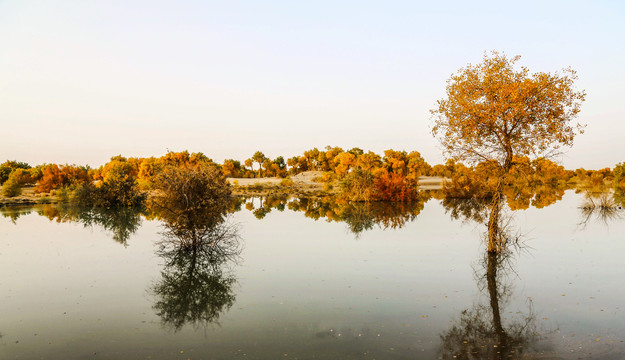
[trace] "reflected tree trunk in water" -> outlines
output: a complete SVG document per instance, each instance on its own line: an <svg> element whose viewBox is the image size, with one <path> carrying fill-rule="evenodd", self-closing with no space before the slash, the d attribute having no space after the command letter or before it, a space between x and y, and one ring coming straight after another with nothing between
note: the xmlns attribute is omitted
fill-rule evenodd
<svg viewBox="0 0 625 360"><path fill-rule="evenodd" d="M498 339L498 347L501 349L501 353L507 353L507 334L503 326L502 321L499 303L499 297L497 279L498 255L494 253L490 252L487 255L487 270L486 277L492 315L493 326Z"/></svg>
<svg viewBox="0 0 625 360"><path fill-rule="evenodd" d="M441 334L442 343L439 353L441 359L473 359L477 360L490 359L497 360L521 358L526 359L532 359L537 353L533 345L538 338L536 331L536 320L530 304L529 312L524 315L519 313L507 322L502 315L504 307L512 296L511 287L505 285L505 274L508 269L505 259L501 254L487 252L483 264L485 273L483 277L478 277L478 283L485 280L486 284L482 289L488 292L488 304L479 303L470 308L463 310L450 329Z"/></svg>
<svg viewBox="0 0 625 360"><path fill-rule="evenodd" d="M511 359L518 358L531 359L533 354L539 354L532 346L538 338L536 331L536 322L530 302L529 311L524 315L519 313L507 321L503 316L505 307L512 296L512 287L507 282L507 277L512 270L511 263L512 250L508 248L512 243L508 228L502 224L503 193L499 191L493 195L489 218L486 224L489 230L484 233L484 240L488 247L482 262L482 271L476 271L476 280L480 289L487 296L488 302L474 304L472 308L468 308L462 311L459 318L453 324L451 328L441 334L442 343L439 353L441 359ZM500 180L497 188L500 190L504 180Z"/></svg>

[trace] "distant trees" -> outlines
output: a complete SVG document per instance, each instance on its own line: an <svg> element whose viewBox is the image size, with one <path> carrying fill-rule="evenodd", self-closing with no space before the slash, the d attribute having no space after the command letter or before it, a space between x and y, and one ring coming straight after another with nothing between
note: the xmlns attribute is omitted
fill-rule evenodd
<svg viewBox="0 0 625 360"><path fill-rule="evenodd" d="M99 168L91 169L84 166L48 164L32 167L16 161L6 162L0 166L9 170L10 177L16 179L6 191L36 183L35 192L50 192L57 189L56 195L60 200L105 207L134 206L141 203L146 192L157 189L156 179L168 168L188 168L211 166L219 170L224 177L254 177L261 176L285 177L298 174L306 169L320 172L316 181L325 182L324 190L339 189L347 201L384 201L409 202L419 198L418 186L419 178L426 175L450 178L444 192L446 197L491 199L500 184L511 207L523 208L533 204L547 204L560 198L560 191L569 183L582 184L587 189L591 186L604 186L612 181L615 188L625 186L624 165L619 163L614 169L587 170L581 169L570 171L546 158L531 159L527 156L513 156L512 166L499 185L500 166L495 160L483 161L469 167L452 159L443 164L430 166L417 151L400 151L391 149L384 151L383 156L357 148L346 151L339 147L326 146L324 150L314 149L307 151L301 156L294 156L286 160L282 155L272 160L258 150L253 158L263 160L256 171L252 165L257 164L251 157L243 163L233 159L226 159L221 166L202 153L170 152L160 157L140 158L128 158L118 155ZM559 191L551 192L545 188L528 190L539 186L556 186ZM292 180L282 184L293 184Z"/></svg>
<svg viewBox="0 0 625 360"><path fill-rule="evenodd" d="M65 186L74 185L91 181L88 171L88 168L74 165L63 165L50 164L42 166L41 170L41 176L34 191L46 193L58 188Z"/></svg>
<svg viewBox="0 0 625 360"><path fill-rule="evenodd" d="M224 176L229 177L237 178L242 176L244 172L241 164L239 161L231 159L225 159L222 168Z"/></svg>
<svg viewBox="0 0 625 360"><path fill-rule="evenodd" d="M15 161L8 160L1 164L0 165L0 185L4 184L4 182L8 180L11 173L15 170L19 169L23 169L27 170L31 168L27 163Z"/></svg>
<svg viewBox="0 0 625 360"><path fill-rule="evenodd" d="M258 163L259 167L259 177L262 177L262 166L265 160L267 159L265 155L260 151L256 151L252 157L251 159L252 161Z"/></svg>
<svg viewBox="0 0 625 360"><path fill-rule="evenodd" d="M121 156L111 158L110 162L105 165L102 174L102 184L96 188L94 195L94 205L98 206L113 207L129 207L141 205L144 198L139 192L137 179L138 173L138 167L136 162L127 159Z"/></svg>

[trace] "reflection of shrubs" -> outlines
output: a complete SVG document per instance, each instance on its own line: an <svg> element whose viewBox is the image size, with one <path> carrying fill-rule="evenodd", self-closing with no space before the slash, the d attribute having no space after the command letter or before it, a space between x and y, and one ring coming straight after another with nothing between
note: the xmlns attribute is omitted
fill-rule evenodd
<svg viewBox="0 0 625 360"><path fill-rule="evenodd" d="M582 220L580 224L584 226L588 223L593 216L598 220L600 220L607 225L610 221L623 218L621 200L619 197L619 190L612 196L611 194L607 193L594 194L589 192L586 195L584 203L579 207L582 215Z"/></svg>
<svg viewBox="0 0 625 360"><path fill-rule="evenodd" d="M324 218L328 221L345 222L353 233L358 234L363 231L371 229L376 226L385 229L390 228L394 229L403 227L406 223L413 220L423 209L425 203L430 199L429 192L419 192L419 198L411 202L394 203L381 201L373 202L360 202L348 201L344 198L331 196L290 198L285 196L271 196L264 198L260 198L260 207L256 208L252 202L247 202L244 207L253 213L259 219L263 217L273 209L281 211L287 208L293 211L303 212L306 217L316 220Z"/></svg>

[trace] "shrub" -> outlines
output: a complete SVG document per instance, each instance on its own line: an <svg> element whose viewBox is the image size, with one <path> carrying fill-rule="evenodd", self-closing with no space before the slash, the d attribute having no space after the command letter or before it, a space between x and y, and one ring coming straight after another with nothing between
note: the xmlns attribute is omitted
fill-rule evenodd
<svg viewBox="0 0 625 360"><path fill-rule="evenodd" d="M96 197L94 205L108 207L130 207L140 205L144 199L138 188L136 176L133 167L128 163L124 162L120 162L111 166L106 173L101 186L96 188Z"/></svg>
<svg viewBox="0 0 625 360"><path fill-rule="evenodd" d="M416 184L414 181L409 181L407 177L396 173L383 170L376 176L374 184L375 186L375 195L376 199L386 201L397 201L402 202L415 200L418 196L418 192Z"/></svg>
<svg viewBox="0 0 625 360"><path fill-rule="evenodd" d="M2 188L2 195L6 197L14 197L19 195L23 192L22 191L20 184L16 178L11 176L8 180L3 183Z"/></svg>
<svg viewBox="0 0 625 360"><path fill-rule="evenodd" d="M0 185L4 184L8 179L13 169L7 166L1 165L0 166Z"/></svg>
<svg viewBox="0 0 625 360"><path fill-rule="evenodd" d="M158 195L152 198L149 205L164 219L170 229L178 236L185 238L193 238L198 229L202 231L208 231L213 227L222 222L230 204L231 189L223 174L217 167L206 164L201 164L197 166L166 167L156 179L155 186L158 190Z"/></svg>
<svg viewBox="0 0 625 360"><path fill-rule="evenodd" d="M16 169L11 173L11 177L14 177L19 184L22 185L33 183L34 181L29 170L23 169L19 168L21 169Z"/></svg>
<svg viewBox="0 0 625 360"><path fill-rule="evenodd" d="M280 185L283 186L290 187L288 186L293 186L294 182L293 181L290 177L286 177L280 181Z"/></svg>
<svg viewBox="0 0 625 360"><path fill-rule="evenodd" d="M352 201L369 201L374 200L374 179L373 174L369 171L363 170L360 168L355 168L346 175L340 183L340 188L344 197Z"/></svg>

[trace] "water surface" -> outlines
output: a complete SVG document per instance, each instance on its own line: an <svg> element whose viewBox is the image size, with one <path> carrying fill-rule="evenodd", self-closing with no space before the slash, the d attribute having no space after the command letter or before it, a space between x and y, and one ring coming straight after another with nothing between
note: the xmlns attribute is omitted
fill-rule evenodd
<svg viewBox="0 0 625 360"><path fill-rule="evenodd" d="M539 209L534 207L513 212L513 231L521 235L522 248L499 262L488 258L483 241L484 226L463 216L452 220L453 207L434 198L404 211L403 219L388 223L393 211L357 208L339 211L316 207L316 213L330 216L312 216L311 206L267 205L268 199L254 199L229 216L228 223L237 225L241 249L239 255L218 260L202 253L162 251L164 225L152 216L118 213L111 218L103 215L60 211L51 206L2 211L0 222L0 349L1 359L133 358L142 359L228 359L232 358L423 359L449 358L467 351L466 346L493 347L496 329L494 316L496 312L517 358L594 359L625 359L624 288L625 221L620 214L607 219L592 214L586 224L580 224L586 217L578 207L584 202L583 195L567 192L561 201ZM480 356L497 358L497 352L490 349L473 350Z"/></svg>

